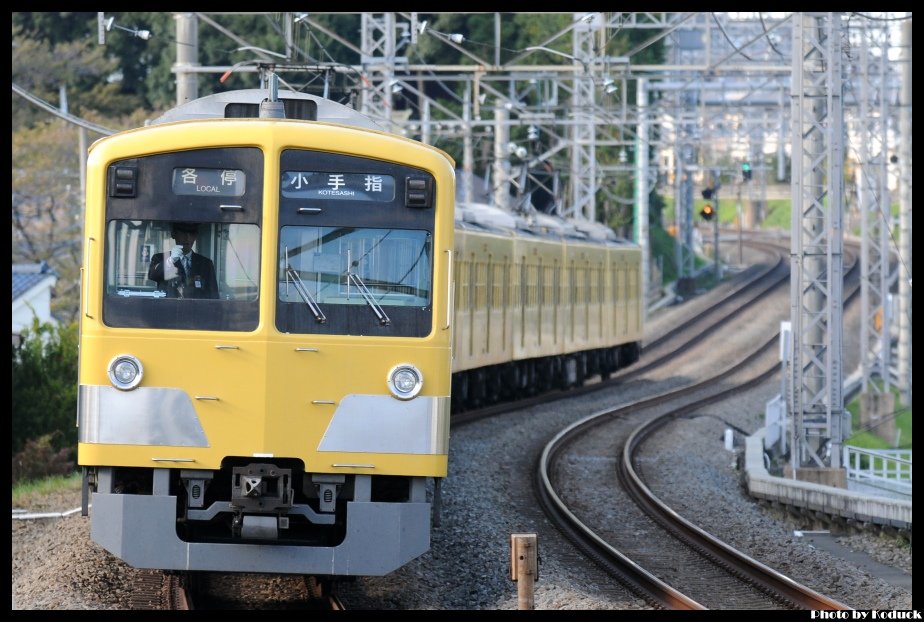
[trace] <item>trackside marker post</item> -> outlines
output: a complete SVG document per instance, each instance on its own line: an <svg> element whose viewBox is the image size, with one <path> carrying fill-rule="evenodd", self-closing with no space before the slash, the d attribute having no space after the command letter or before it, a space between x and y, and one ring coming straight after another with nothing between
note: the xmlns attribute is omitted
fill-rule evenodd
<svg viewBox="0 0 924 622"><path fill-rule="evenodd" d="M535 605L534 598L534 584L538 579L538 550L537 533L529 534L511 534L511 577L518 585L518 610L533 610Z"/></svg>

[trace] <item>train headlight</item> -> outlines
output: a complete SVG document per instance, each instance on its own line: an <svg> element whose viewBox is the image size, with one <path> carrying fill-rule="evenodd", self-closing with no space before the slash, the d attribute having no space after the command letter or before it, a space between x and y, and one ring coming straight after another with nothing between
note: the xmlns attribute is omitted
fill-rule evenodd
<svg viewBox="0 0 924 622"><path fill-rule="evenodd" d="M111 360L108 367L108 375L113 386L118 389L127 391L135 388L140 384L143 374L143 367L140 361L134 356L125 354L120 354Z"/></svg>
<svg viewBox="0 0 924 622"><path fill-rule="evenodd" d="M394 397L399 399L406 400L413 398L421 391L423 383L423 377L421 372L415 367L409 364L400 364L391 369L388 375L388 382L389 388Z"/></svg>

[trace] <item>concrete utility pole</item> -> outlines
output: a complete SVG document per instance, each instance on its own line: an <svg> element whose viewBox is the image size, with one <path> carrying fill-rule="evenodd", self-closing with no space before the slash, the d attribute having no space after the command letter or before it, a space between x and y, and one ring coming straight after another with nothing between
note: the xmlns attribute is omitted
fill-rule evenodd
<svg viewBox="0 0 924 622"><path fill-rule="evenodd" d="M719 245L720 233L719 207L720 203L719 193L720 187L720 179L717 171L713 176L712 186L713 188L713 198L715 209L713 220L713 245L714 267L714 273L716 281L720 281L722 277Z"/></svg>
<svg viewBox="0 0 924 622"><path fill-rule="evenodd" d="M785 180L785 147L787 132L786 123L787 117L785 113L786 109L784 102L785 95L782 87L779 91L779 108L778 115L779 130L777 142L777 169L776 178L777 182L781 182Z"/></svg>
<svg viewBox="0 0 924 622"><path fill-rule="evenodd" d="M420 112L421 142L428 144L432 144L433 139L432 130L432 121L430 101L429 99L424 99Z"/></svg>
<svg viewBox="0 0 924 622"><path fill-rule="evenodd" d="M642 253L642 276L641 291L646 302L650 280L649 210L649 197L650 193L649 176L650 141L649 134L648 101L648 81L644 78L638 78L636 94L638 110L638 118L635 153L635 196L633 220L634 224L634 241L640 245ZM647 303L642 308L647 310Z"/></svg>
<svg viewBox="0 0 924 622"><path fill-rule="evenodd" d="M459 181L463 189L463 196L466 203L472 203L474 194L473 186L474 180L474 149L472 131L472 85L468 81L465 86L463 105L463 162L461 179Z"/></svg>
<svg viewBox="0 0 924 622"><path fill-rule="evenodd" d="M693 169L698 160L695 145L698 140L696 135L697 119L699 112L697 105L697 91L692 85L686 84L677 90L674 105L674 145L675 161L674 202L676 235L675 240L675 258L677 270L677 280L679 293L685 294L687 288L693 287L691 281L694 270L693 229ZM701 27L681 30L672 50L673 62L678 66L697 57L704 48L703 38L706 34ZM710 38L706 37L706 45Z"/></svg>
<svg viewBox="0 0 924 622"><path fill-rule="evenodd" d="M683 91L678 93L676 137L677 141L675 152L676 166L674 189L675 198L676 254L677 274L678 284L686 282L692 277L694 270L694 256L692 239L693 225L693 188L692 169L696 162L693 131L696 123L684 110L691 105L695 97L693 91Z"/></svg>
<svg viewBox="0 0 924 622"><path fill-rule="evenodd" d="M86 171L88 142L87 129L82 126L78 126L78 153L80 188L80 210L74 214L76 220L85 206L86 194ZM69 114L66 87L62 84L59 88L60 108L61 113L65 116Z"/></svg>
<svg viewBox="0 0 924 622"><path fill-rule="evenodd" d="M841 16L837 13L798 13L793 16L792 168L791 315L793 338L789 409L793 419L792 466L796 478L846 488L846 471L841 467L844 421L842 386L842 302L843 272L842 257L843 163L842 40Z"/></svg>
<svg viewBox="0 0 924 622"><path fill-rule="evenodd" d="M900 229L899 302L899 327L898 370L899 382L902 392L902 403L910 409L912 405L912 214L912 39L912 22L910 16L902 25L902 53L899 134L898 132L899 148Z"/></svg>
<svg viewBox="0 0 924 622"><path fill-rule="evenodd" d="M198 73L194 70L199 66L198 57L198 22L196 14L191 12L174 13L176 25L176 61L174 68L176 79L177 105L181 105L198 98Z"/></svg>
<svg viewBox="0 0 924 622"><path fill-rule="evenodd" d="M755 226L759 226L766 216L766 177L763 162L764 126L759 126L755 124L749 132L749 156L748 163L752 165L752 178L747 183L749 202L753 217Z"/></svg>
<svg viewBox="0 0 924 622"><path fill-rule="evenodd" d="M509 135L509 111L503 102L497 101L494 108L494 157L492 171L492 183L494 204L498 207L504 209L509 209L510 201L509 187L510 183L510 165L508 149Z"/></svg>

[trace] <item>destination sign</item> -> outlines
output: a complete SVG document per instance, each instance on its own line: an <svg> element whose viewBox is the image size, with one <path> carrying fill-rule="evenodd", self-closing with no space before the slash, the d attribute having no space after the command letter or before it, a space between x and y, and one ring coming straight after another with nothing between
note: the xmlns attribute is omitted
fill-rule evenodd
<svg viewBox="0 0 924 622"><path fill-rule="evenodd" d="M337 200L391 202L395 196L395 180L393 176L370 173L347 173L300 171L286 171L282 173L281 190L283 197L301 199L320 200Z"/></svg>
<svg viewBox="0 0 924 622"><path fill-rule="evenodd" d="M173 169L172 188L175 194L182 195L209 196L242 196L245 191L246 174L241 170L186 167Z"/></svg>

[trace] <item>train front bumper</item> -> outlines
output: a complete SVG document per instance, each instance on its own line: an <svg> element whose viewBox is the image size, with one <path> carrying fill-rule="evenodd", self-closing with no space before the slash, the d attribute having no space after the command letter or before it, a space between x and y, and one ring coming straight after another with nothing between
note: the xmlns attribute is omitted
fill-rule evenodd
<svg viewBox="0 0 924 622"><path fill-rule="evenodd" d="M93 493L92 499L91 539L133 567L167 570L327 575L380 576L390 573L429 550L430 503L347 502L347 535L339 545L331 547L298 546L281 544L249 544L185 542L178 537L175 528L177 512L175 496L163 496Z"/></svg>

